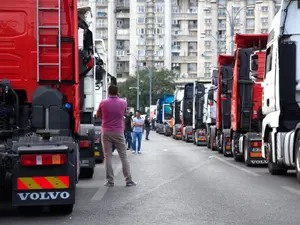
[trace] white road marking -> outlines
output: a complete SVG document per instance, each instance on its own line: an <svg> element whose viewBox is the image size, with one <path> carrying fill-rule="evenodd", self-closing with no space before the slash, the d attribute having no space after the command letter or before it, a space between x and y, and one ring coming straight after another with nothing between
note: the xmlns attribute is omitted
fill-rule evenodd
<svg viewBox="0 0 300 225"><path fill-rule="evenodd" d="M99 187L99 188L92 198L91 200L94 201L98 201L102 200L102 199L105 195L108 190L109 187L105 187L104 184L105 181L102 181L101 185L97 187ZM122 165L120 163L114 171L115 178L119 173L120 173L122 169Z"/></svg>
<svg viewBox="0 0 300 225"><path fill-rule="evenodd" d="M281 186L282 188L294 194L296 194L300 196L300 190L298 189L287 186Z"/></svg>
<svg viewBox="0 0 300 225"><path fill-rule="evenodd" d="M168 149L163 149L163 151L168 151Z"/></svg>
<svg viewBox="0 0 300 225"><path fill-rule="evenodd" d="M214 156L214 158L230 166L242 171L252 175L255 176L261 176L261 175L252 171L241 167L233 164L234 163L231 163L227 160L225 160L217 156Z"/></svg>

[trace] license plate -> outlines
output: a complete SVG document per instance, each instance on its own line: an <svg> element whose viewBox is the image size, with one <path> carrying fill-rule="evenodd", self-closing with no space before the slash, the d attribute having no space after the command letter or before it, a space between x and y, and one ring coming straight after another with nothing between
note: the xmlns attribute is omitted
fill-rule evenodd
<svg viewBox="0 0 300 225"><path fill-rule="evenodd" d="M89 164L89 160L81 160L81 164Z"/></svg>
<svg viewBox="0 0 300 225"><path fill-rule="evenodd" d="M100 156L100 152L95 152L94 156L95 155L96 156Z"/></svg>
<svg viewBox="0 0 300 225"><path fill-rule="evenodd" d="M226 146L226 150L230 150L230 146Z"/></svg>

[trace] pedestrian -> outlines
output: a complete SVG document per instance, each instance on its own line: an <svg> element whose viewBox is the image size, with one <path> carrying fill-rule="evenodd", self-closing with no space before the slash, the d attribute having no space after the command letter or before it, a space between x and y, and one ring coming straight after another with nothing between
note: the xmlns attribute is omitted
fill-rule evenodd
<svg viewBox="0 0 300 225"><path fill-rule="evenodd" d="M141 117L140 111L136 111L136 116L133 120L133 153L136 153L136 150L138 150L138 154L142 153L141 152L141 146L142 136L144 128L144 121ZM136 148L136 141L138 141L138 148Z"/></svg>
<svg viewBox="0 0 300 225"><path fill-rule="evenodd" d="M150 118L149 119L148 115L146 115L144 123L145 125L146 134L146 138L144 139L149 140L149 136L151 127Z"/></svg>
<svg viewBox="0 0 300 225"><path fill-rule="evenodd" d="M127 156L125 140L124 135L124 115L126 112L127 107L127 103L124 99L119 98L118 87L112 84L108 89L108 98L101 101L97 113L97 117L102 119L102 130L101 137L103 150L104 154L106 173L106 181L105 185L110 187L114 186L114 172L112 166L112 149L113 145L114 145L119 155L122 164L123 174L125 178L126 186L135 186L136 184L132 179L129 162Z"/></svg>
<svg viewBox="0 0 300 225"><path fill-rule="evenodd" d="M124 130L127 147L127 150L130 150L132 146L132 127L133 123L132 119L132 115L133 114L129 113L125 116L124 122L125 126L125 130Z"/></svg>

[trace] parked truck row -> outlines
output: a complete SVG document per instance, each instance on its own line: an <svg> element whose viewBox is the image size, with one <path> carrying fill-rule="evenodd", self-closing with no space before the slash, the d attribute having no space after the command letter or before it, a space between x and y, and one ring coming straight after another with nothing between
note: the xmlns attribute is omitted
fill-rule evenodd
<svg viewBox="0 0 300 225"><path fill-rule="evenodd" d="M208 148L215 150L227 157L232 157L237 161L243 161L246 166L257 165L267 165L271 175L283 175L289 170L296 170L297 179L300 183L300 67L299 46L300 38L300 28L293 23L300 18L300 6L299 1L289 1L283 0L279 11L275 17L269 30L269 34L235 34L235 50L234 55L218 55L218 67L211 69L211 82L207 84L201 80L186 84L175 92L173 106L173 118L175 125L173 129L173 138L182 140L187 142L191 141L198 145L206 144Z"/></svg>

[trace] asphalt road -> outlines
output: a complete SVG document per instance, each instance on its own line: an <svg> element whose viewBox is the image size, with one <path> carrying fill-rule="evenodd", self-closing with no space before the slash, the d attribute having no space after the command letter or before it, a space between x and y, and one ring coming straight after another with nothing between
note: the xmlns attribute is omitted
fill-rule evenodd
<svg viewBox="0 0 300 225"><path fill-rule="evenodd" d="M114 155L114 161L116 180L116 186L108 188L103 186L105 175L103 165L97 165L95 177L91 180L83 180L78 185L76 206L72 215L66 216L60 216L47 214L24 217L20 215L12 208L6 209L0 209L0 224L19 225L61 225L65 224L80 225L214 225L291 225L300 225L300 184L296 183L295 173L290 173L285 176L270 176L266 168L247 168L241 163L234 162L233 158L227 158L204 147L198 147L192 144L174 140L170 138L151 133L151 140L143 143L143 155L134 155L128 152L134 179L139 185L135 187L125 187L118 156Z"/></svg>

